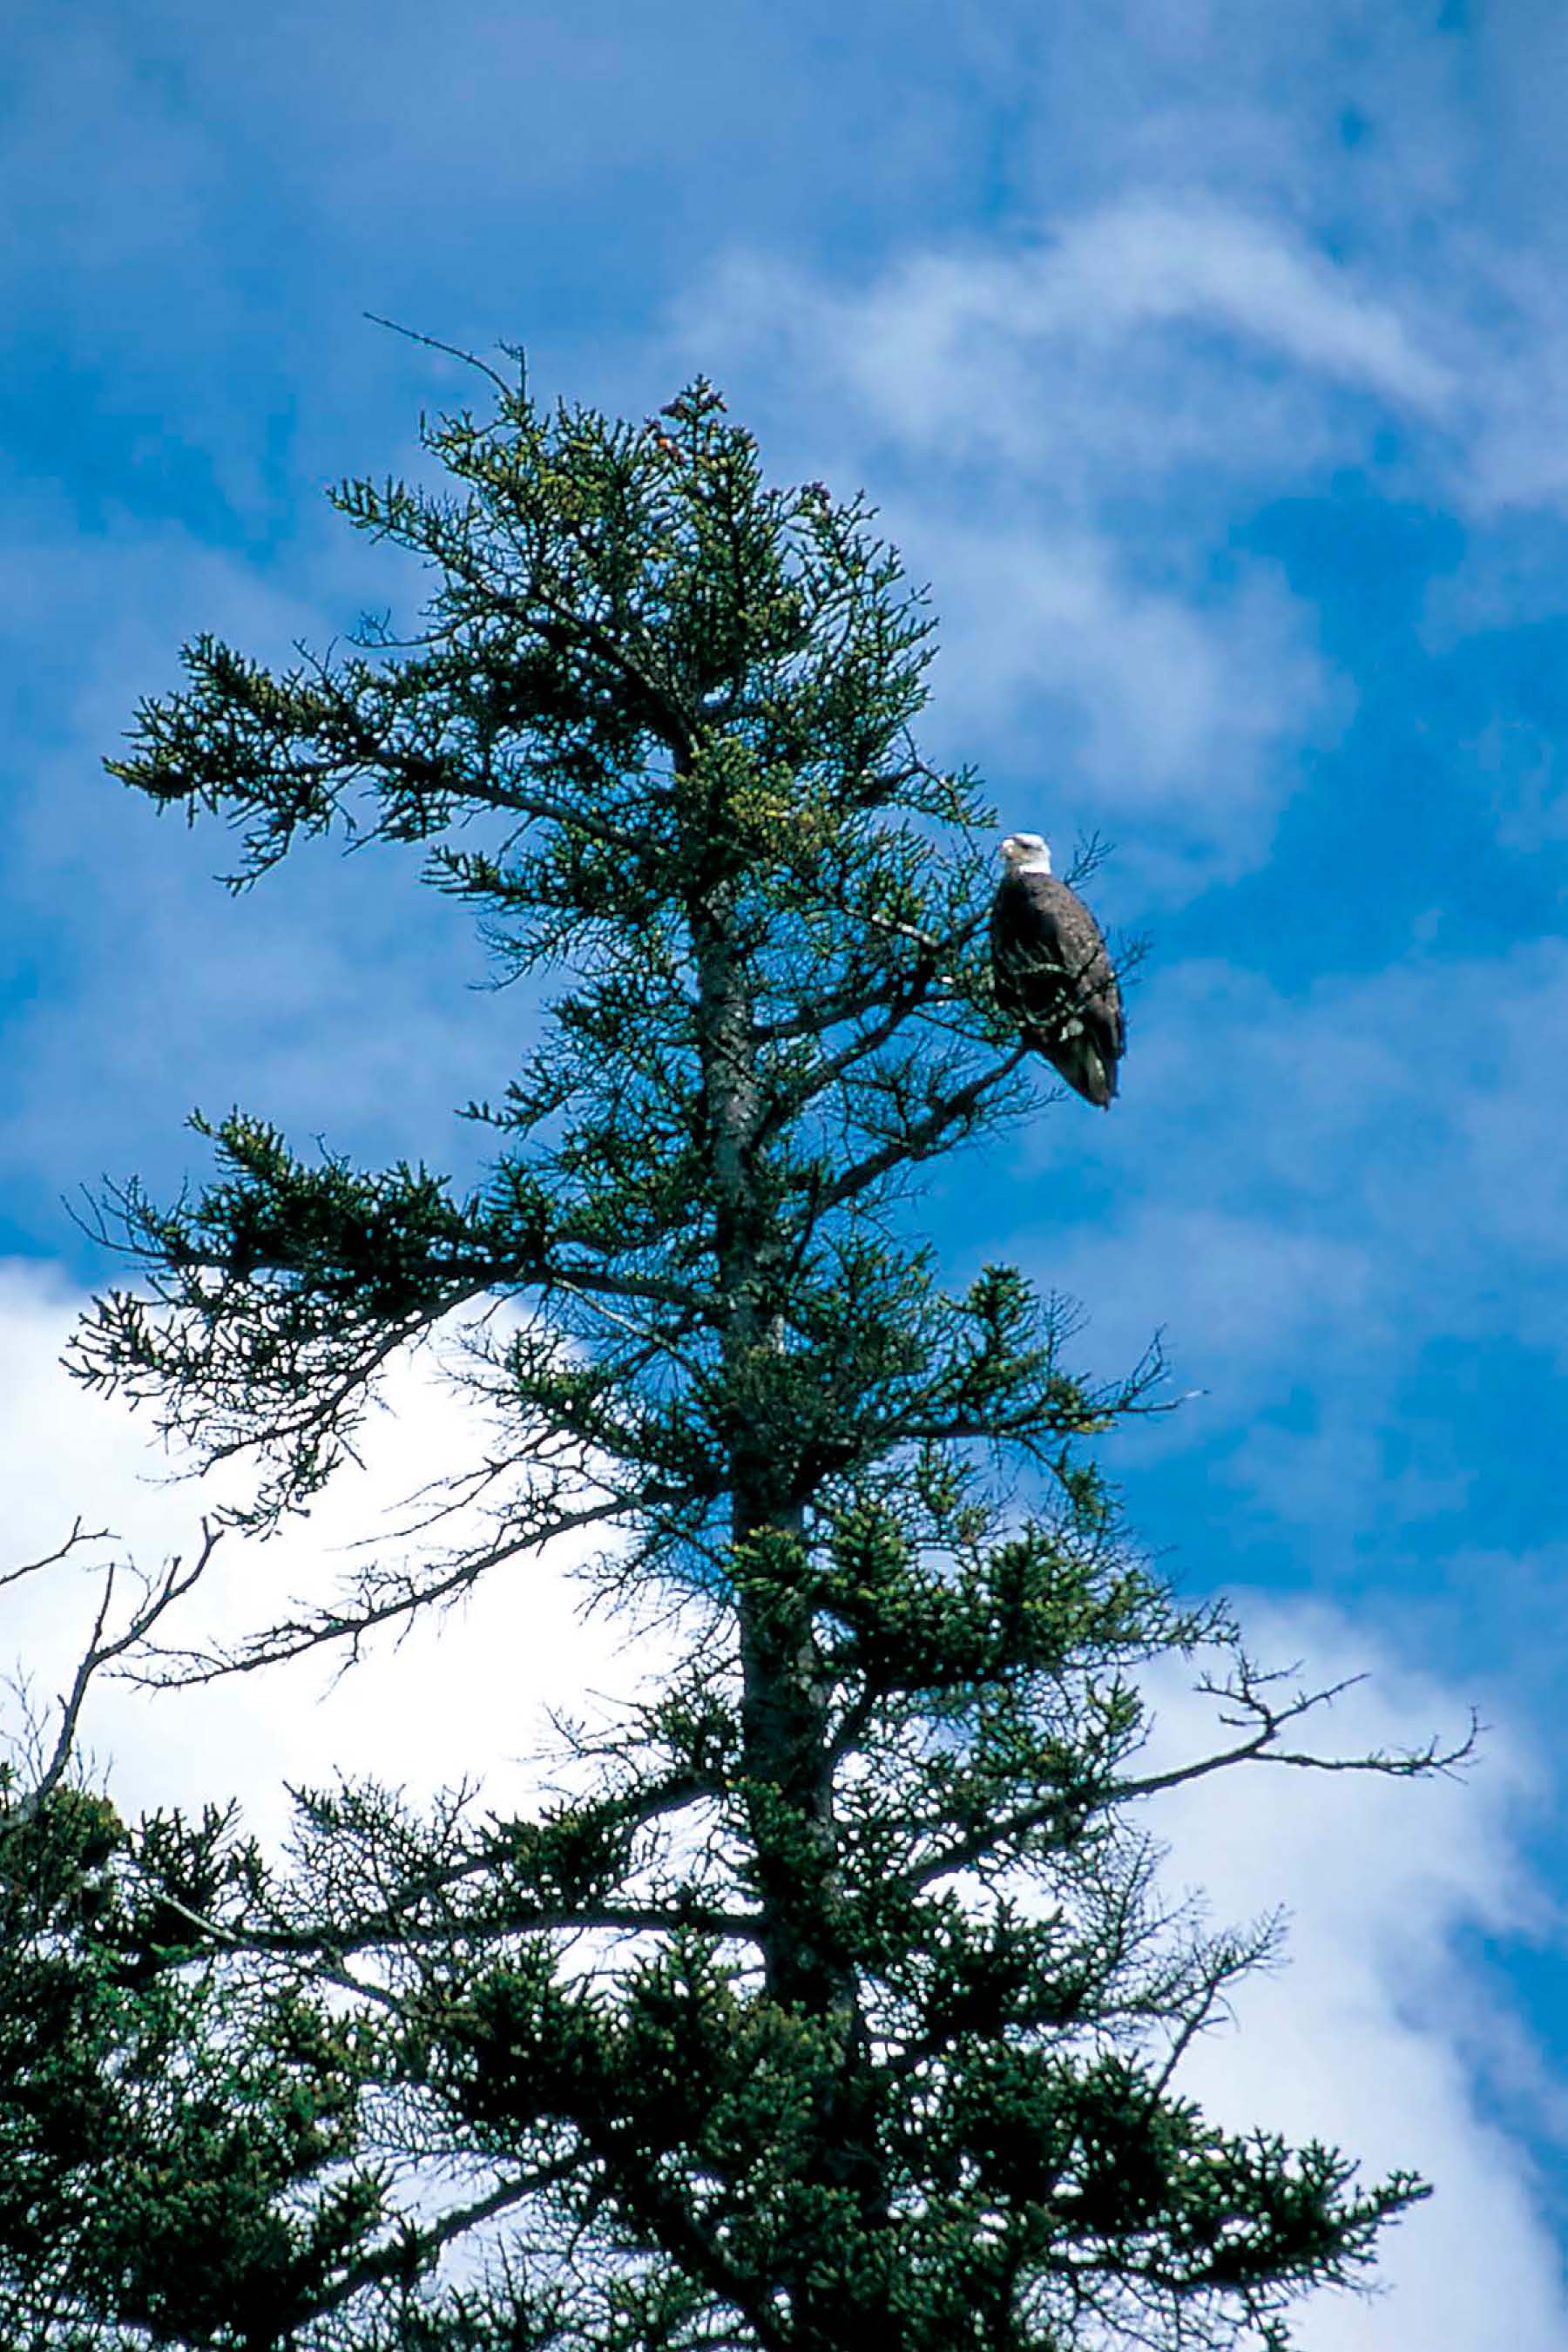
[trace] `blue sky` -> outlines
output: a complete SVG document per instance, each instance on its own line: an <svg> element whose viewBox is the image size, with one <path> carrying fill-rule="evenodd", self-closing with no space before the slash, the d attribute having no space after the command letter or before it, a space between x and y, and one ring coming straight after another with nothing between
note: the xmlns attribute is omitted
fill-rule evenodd
<svg viewBox="0 0 1568 2352"><path fill-rule="evenodd" d="M157 820L100 774L139 695L173 684L180 640L208 627L266 657L417 597L417 579L346 533L320 494L341 473L413 465L416 413L468 396L451 365L364 322L367 310L473 348L524 341L536 387L646 415L700 367L758 430L775 471L868 488L942 619L930 748L980 767L1011 823L1116 844L1094 892L1108 923L1149 936L1121 1104L1102 1121L1071 1104L932 1187L931 1219L952 1265L1003 1253L1084 1301L1089 1360L1111 1370L1161 1326L1189 1405L1115 1456L1135 1522L1190 1587L1241 1590L1266 1612L1500 1727L1468 1802L1474 1901L1444 1909L1447 2145L1467 2115L1500 2131L1523 2228L1568 2212L1568 1973L1561 1768L1568 1318L1568 18L1547 5L1080 0L1079 5L633 5L210 7L13 1L0 45L5 369L0 370L0 1257L16 1367L102 1270L60 1205L78 1182L136 1170L164 1190L198 1170L182 1118L233 1100L357 1154L467 1164L455 1105L498 1084L520 1021L458 914L395 862L314 855L238 903L214 887L220 837ZM1327 2346L1415 2341L1393 2303ZM1509 1865L1489 1894L1480 1822Z"/></svg>

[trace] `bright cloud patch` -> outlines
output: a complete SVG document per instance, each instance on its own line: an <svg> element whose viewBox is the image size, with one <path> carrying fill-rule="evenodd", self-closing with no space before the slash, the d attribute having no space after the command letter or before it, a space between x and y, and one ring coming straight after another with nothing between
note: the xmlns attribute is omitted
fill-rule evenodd
<svg viewBox="0 0 1568 2352"><path fill-rule="evenodd" d="M586 1595L567 1556L510 1561L443 1616L432 1612L399 1643L395 1630L363 1664L332 1682L343 1653L329 1649L275 1670L159 1694L100 1679L85 1738L132 1809L238 1794L254 1826L277 1837L289 1818L281 1783L328 1785L339 1772L376 1778L421 1800L477 1773L491 1792L529 1784L520 1763L546 1742L552 1704L593 1715L596 1694L623 1690L663 1653L633 1650L627 1621L582 1613ZM107 1560L130 1559L151 1571L176 1554L189 1559L199 1541L202 1511L244 1481L174 1482L143 1421L82 1393L58 1363L82 1301L34 1267L0 1265L0 1472L8 1497L5 1567L54 1551L77 1519L112 1537L52 1571L0 1592L0 1674L20 1669L32 1684L35 1709L44 1710L85 1643ZM323 1601L370 1538L400 1557L410 1497L474 1458L476 1418L425 1359L395 1368L363 1431L362 1470L348 1466L305 1517L266 1543L224 1538L205 1581L160 1633L169 1646L231 1644L282 1614L295 1595Z"/></svg>
<svg viewBox="0 0 1568 2352"><path fill-rule="evenodd" d="M1496 2312L1508 2309L1510 2352L1554 2352L1568 2318L1521 2151L1477 2114L1478 2009L1491 1998L1458 1955L1461 1933L1528 1924L1537 1903L1519 1858L1518 1807L1531 1782L1528 1761L1503 1749L1468 1785L1412 1788L1276 1770L1211 1780L1151 1808L1149 1828L1173 1846L1168 1887L1206 1889L1214 1917L1241 1919L1282 1904L1294 1915L1289 1969L1241 1990L1237 2026L1215 2033L1194 2055L1191 2087L1226 2120L1321 2134L1363 2155L1369 2170L1413 2163L1437 2182L1441 2199L1401 2225L1383 2269L1394 2295L1371 2307L1325 2299L1304 2326L1306 2352L1359 2352L1396 2340L1441 2344L1445 2352L1494 2352ZM101 1690L88 1741L112 1762L111 1785L132 1806L237 1792L255 1824L276 1834L286 1816L279 1783L371 1772L419 1796L471 1775L519 1793L552 1703L590 1710L657 1664L665 1637L630 1642L626 1627L580 1616L581 1589L558 1563L524 1563L461 1612L324 1690L321 1663L184 1694ZM129 1418L71 1390L55 1363L79 1302L47 1274L15 1265L0 1271L0 1471L10 1500L9 1541L17 1558L51 1549L79 1511L90 1525L111 1524L148 1566L192 1541L198 1496L147 1481L159 1468ZM425 1371L406 1373L369 1433L364 1472L344 1476L304 1525L273 1544L235 1548L204 1607L204 1633L237 1631L284 1592L320 1587L338 1550L452 1459L465 1434L463 1412ZM1286 1660L1303 1654L1319 1680L1372 1664L1374 1689L1341 1706L1327 1728L1330 1748L1417 1740L1464 1721L1460 1693L1400 1675L1337 1614L1258 1604L1246 1612L1260 1652ZM32 1665L40 1695L56 1687L85 1631L96 1586L88 1575L68 1571L0 1593L0 1651ZM1214 1737L1208 1709L1174 1685L1161 1696L1161 1747L1186 1750Z"/></svg>

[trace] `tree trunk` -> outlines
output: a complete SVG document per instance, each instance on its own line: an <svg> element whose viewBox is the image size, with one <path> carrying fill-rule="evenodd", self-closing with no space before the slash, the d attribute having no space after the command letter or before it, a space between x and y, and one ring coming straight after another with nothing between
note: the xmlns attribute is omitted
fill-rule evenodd
<svg viewBox="0 0 1568 2352"><path fill-rule="evenodd" d="M851 2192L868 2226L888 2219L886 2189L873 2136L872 2082L855 1968L844 1940L826 1694L808 1594L777 1580L792 1554L805 1571L805 1510L767 1429L736 1429L731 1444L731 1544L741 1576L738 1600L742 1666L743 1759L762 1912L765 1981L769 1996L829 2034L831 2058L808 2176L820 2186ZM759 1094L749 990L735 940L731 891L721 885L692 909L699 985L699 1023L714 1186L719 1288L725 1308L724 1369L739 1387L757 1350L782 1350L783 1327L769 1295L781 1237L760 1196L752 1153ZM801 2352L840 2352L847 2327L861 2327L877 2315L847 2303L842 2284L789 2282ZM760 1591L743 1578L747 1558L767 1561Z"/></svg>

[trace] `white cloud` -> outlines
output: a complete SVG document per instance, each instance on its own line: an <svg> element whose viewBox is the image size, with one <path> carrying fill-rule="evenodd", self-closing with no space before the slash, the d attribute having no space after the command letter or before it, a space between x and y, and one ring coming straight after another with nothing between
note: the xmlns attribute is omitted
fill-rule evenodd
<svg viewBox="0 0 1568 2352"><path fill-rule="evenodd" d="M1491 2352L1504 2309L1510 2352L1556 2352L1568 2322L1524 2145L1480 2111L1481 2073L1500 2044L1518 2075L1540 2067L1519 2027L1461 1957L1460 1936L1544 1933L1543 1907L1520 1857L1525 1807L1539 1792L1540 1765L1497 1741L1471 1782L1416 1788L1266 1769L1206 1780L1151 1808L1150 1827L1173 1847L1169 1884L1206 1889L1215 1920L1247 1918L1283 1902L1294 1914L1289 1968L1239 1991L1238 2026L1215 2034L1194 2053L1191 2087L1222 2121L1323 2135L1363 2157L1369 2173L1407 2163L1435 2179L1440 2194L1394 2234L1379 2273L1392 2292L1373 2305L1324 2298L1302 2325L1305 2352L1383 2352L1394 2343L1440 2343L1444 2352ZM628 1647L625 1627L576 1617L577 1590L557 1562L540 1562L322 1696L320 1666L186 1694L103 1693L89 1738L114 1758L113 1783L129 1803L183 1801L236 1789L264 1831L281 1824L277 1782L328 1778L334 1767L375 1772L419 1795L476 1770L516 1796L551 1704L623 1689L660 1657L662 1636ZM17 1557L48 1548L77 1512L112 1520L146 1561L189 1541L195 1508L189 1490L143 1484L149 1457L129 1418L71 1390L54 1363L77 1301L47 1271L13 1265L0 1272L0 1473L11 1502L7 1539ZM417 1371L398 1386L397 1411L373 1428L365 1469L285 1541L232 1551L216 1604L228 1626L324 1570L331 1546L363 1532L370 1513L450 1461L462 1415ZM1327 1745L1340 1751L1462 1726L1465 1694L1405 1674L1332 1611L1284 1609L1255 1595L1243 1611L1256 1649L1274 1660L1309 1657L1315 1680L1372 1665L1375 1680L1336 1708ZM27 1645L47 1685L74 1654L91 1597L84 1582L72 1612L69 1578L0 1594L0 1650ZM1198 1737L1204 1709L1174 1683L1159 1694L1163 1748Z"/></svg>
<svg viewBox="0 0 1568 2352"><path fill-rule="evenodd" d="M1400 311L1288 226L1198 198L1140 195L1062 218L1040 245L907 253L852 289L751 256L732 256L677 316L673 341L710 367L715 351L748 404L790 403L785 432L800 441L802 407L847 446L834 452L835 471L883 481L907 463L919 488L886 499L887 518L916 575L935 580L944 655L935 673L937 731L980 731L994 767L1045 730L1047 757L1103 820L1130 819L1151 889L1163 896L1247 869L1266 855L1275 816L1303 776L1302 749L1333 740L1349 716L1350 692L1322 661L1313 616L1271 565L1226 541L1219 490L1286 487L1362 450L1373 424L1392 408L1426 426L1447 418L1457 383Z"/></svg>
<svg viewBox="0 0 1568 2352"><path fill-rule="evenodd" d="M1205 1892L1215 1918L1243 1917L1283 1905L1290 1915L1288 1968L1253 1982L1237 2000L1240 2026L1211 2035L1195 2053L1190 2083L1207 2108L1236 2129L1266 2125L1298 2139L1318 2136L1362 2158L1363 2179L1402 2167L1420 2171L1436 2191L1384 2240L1376 2299L1322 2298L1300 2326L1303 2352L1388 2352L1393 2345L1440 2345L1445 2352L1494 2352L1503 2313L1510 2352L1550 2352L1568 2331L1568 2296L1552 2238L1535 2205L1537 2184L1529 2155L1487 2111L1498 2042L1539 2079L1542 2063L1460 1955L1460 1937L1541 1937L1552 1927L1540 1892L1520 1864L1519 1840L1542 1794L1539 1765L1494 1733L1468 1780L1412 1784L1264 1767L1184 1790L1154 1808L1152 1827L1173 1845L1172 1868ZM1370 1681L1339 1700L1311 1748L1344 1755L1464 1728L1461 1696L1409 1672L1336 1612L1241 1595L1241 1612L1254 1647L1268 1660L1308 1659L1315 1685L1365 1670ZM1193 1724L1192 1703L1166 1706L1166 1737Z"/></svg>
<svg viewBox="0 0 1568 2352"><path fill-rule="evenodd" d="M917 575L934 579L946 656L937 670L936 730L981 727L993 768L1048 710L1046 751L1099 812L1132 820L1152 896L1247 870L1267 855L1274 817L1304 776L1303 751L1334 740L1350 710L1349 684L1326 669L1312 614L1247 548L1237 524L1274 498L1322 489L1336 467L1366 471L1400 499L1492 524L1521 509L1553 515L1568 496L1568 316L1556 260L1514 250L1455 220L1445 226L1441 275L1397 206L1381 208L1361 236L1329 232L1342 208L1321 162L1294 207L1262 191L1209 192L1195 137L1184 179L1168 168L1102 202L1067 194L1041 208L1038 237L908 244L854 280L736 249L674 311L671 340L683 359L719 370L767 423L779 455L847 478L914 484L884 500ZM1548 776L1526 828L1562 830ZM1484 528L1466 572L1483 578L1492 559Z"/></svg>
<svg viewBox="0 0 1568 2352"><path fill-rule="evenodd" d="M1138 583L1114 558L1108 541L1080 529L987 531L912 515L900 537L941 583L942 648L934 671L934 731L944 740L987 740L993 766L1050 771L1049 808L1032 809L1030 819L1066 838L1107 824L1129 825L1128 874L1135 887L1165 896L1250 867L1266 847L1278 808L1301 772L1294 750L1303 733L1321 741L1342 723L1349 698L1319 659L1307 614L1267 566L1249 565L1234 588L1202 599Z"/></svg>
<svg viewBox="0 0 1568 2352"><path fill-rule="evenodd" d="M742 360L760 346L796 386L801 380L857 404L869 429L948 462L976 452L1005 459L1070 502L1126 488L1129 467L1142 478L1199 457L1229 475L1268 464L1295 473L1315 457L1360 439L1324 403L1331 390L1350 392L1426 421L1445 417L1461 388L1454 371L1406 321L1402 305L1320 252L1291 225L1202 197L1142 194L1057 220L1038 245L909 252L868 284L845 289L752 256L731 256L679 318L680 338L729 345Z"/></svg>
<svg viewBox="0 0 1568 2352"><path fill-rule="evenodd" d="M288 1824L282 1783L329 1783L338 1771L377 1778L423 1798L479 1770L492 1792L531 1785L520 1761L547 1742L550 1705L593 1707L592 1693L623 1691L664 1652L662 1639L635 1641L626 1619L582 1614L588 1592L573 1576L574 1555L511 1561L468 1601L376 1647L365 1664L332 1683L342 1653L331 1650L263 1675L158 1694L100 1679L86 1738L129 1809L238 1794L259 1832L276 1838ZM0 1476L8 1496L5 1566L53 1551L77 1517L116 1536L79 1570L66 1567L0 1593L0 1673L22 1667L46 1703L79 1654L97 1599L100 1561L127 1556L147 1570L195 1549L203 1506L244 1489L237 1477L175 1483L143 1420L81 1391L57 1361L82 1301L49 1275L14 1262L0 1266ZM476 1453L473 1410L434 1375L427 1359L396 1369L363 1433L362 1471L349 1465L303 1520L265 1543L224 1538L207 1578L165 1637L195 1647L233 1641L279 1613L300 1593L320 1601L353 1561L353 1548L378 1530L395 1555L399 1504Z"/></svg>
<svg viewBox="0 0 1568 2352"><path fill-rule="evenodd" d="M1027 339L1061 338L1106 352L1144 330L1192 323L1279 354L1314 373L1424 413L1441 413L1457 389L1450 372L1421 349L1396 310L1357 283L1356 276L1313 251L1292 228L1209 200L1142 194L1070 221L1037 252L971 274L918 262L885 299L896 307L935 313L945 354L954 358L977 326Z"/></svg>

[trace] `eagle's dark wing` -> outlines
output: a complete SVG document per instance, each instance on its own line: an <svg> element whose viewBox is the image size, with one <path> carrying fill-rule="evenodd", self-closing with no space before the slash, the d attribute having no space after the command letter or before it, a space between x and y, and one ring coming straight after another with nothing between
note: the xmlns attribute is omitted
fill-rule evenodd
<svg viewBox="0 0 1568 2352"><path fill-rule="evenodd" d="M1025 1035L1087 1099L1107 1108L1116 1090L1117 1068L1125 1043L1120 992L1101 933L1089 909L1068 886L1045 874L1013 873L1002 881L992 909L990 936L997 1001L1017 1017Z"/></svg>

